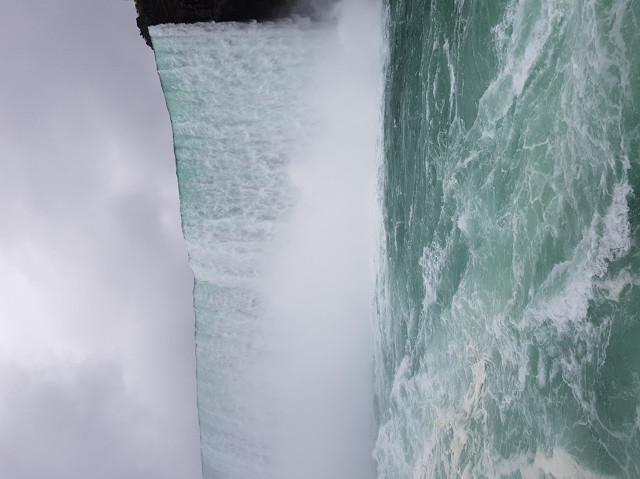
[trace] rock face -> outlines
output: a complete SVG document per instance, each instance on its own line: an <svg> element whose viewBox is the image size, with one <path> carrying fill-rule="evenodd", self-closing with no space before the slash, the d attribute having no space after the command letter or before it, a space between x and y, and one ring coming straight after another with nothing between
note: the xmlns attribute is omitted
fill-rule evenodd
<svg viewBox="0 0 640 479"><path fill-rule="evenodd" d="M149 33L148 26L165 23L190 23L216 21L216 22L257 20L258 21L271 20L292 13L303 13L307 11L311 12L312 1L307 0L301 4L295 0L136 0L136 7L138 14L137 22L141 35L152 48L152 43ZM321 2L326 4L326 0Z"/></svg>

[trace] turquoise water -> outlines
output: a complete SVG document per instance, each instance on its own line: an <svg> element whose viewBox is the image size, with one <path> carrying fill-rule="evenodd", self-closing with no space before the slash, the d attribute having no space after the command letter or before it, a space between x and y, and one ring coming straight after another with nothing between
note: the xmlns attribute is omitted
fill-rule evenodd
<svg viewBox="0 0 640 479"><path fill-rule="evenodd" d="M488 2L395 0L388 4L387 32L388 48L384 105L384 161L380 175L384 228L378 284L375 347L377 438L374 452L380 478L494 477L640 477L640 277L638 188L640 179L640 2L629 0L595 1L520 0Z"/></svg>

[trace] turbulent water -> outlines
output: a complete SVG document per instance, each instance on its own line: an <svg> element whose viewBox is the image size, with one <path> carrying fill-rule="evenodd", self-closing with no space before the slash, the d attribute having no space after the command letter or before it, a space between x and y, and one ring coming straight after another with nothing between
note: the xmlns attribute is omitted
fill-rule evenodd
<svg viewBox="0 0 640 479"><path fill-rule="evenodd" d="M172 119L184 231L195 279L198 398L205 479L536 478L640 477L640 223L640 2L636 0L388 0L382 20L376 1L345 0L320 24L299 18L268 24L208 24L153 27L152 34L160 76ZM383 47L376 32L385 28Z"/></svg>
<svg viewBox="0 0 640 479"><path fill-rule="evenodd" d="M638 189L640 177L640 1L542 0L483 1L396 0L388 5L388 54L384 108L384 165L381 173L384 237L377 303L376 344L376 404L379 428L374 452L381 478L484 477L554 477L559 478L640 477L640 278Z"/></svg>

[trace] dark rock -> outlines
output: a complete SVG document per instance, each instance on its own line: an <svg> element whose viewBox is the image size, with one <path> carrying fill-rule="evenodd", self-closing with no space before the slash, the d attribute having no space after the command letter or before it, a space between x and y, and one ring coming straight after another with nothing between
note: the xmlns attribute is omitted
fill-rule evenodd
<svg viewBox="0 0 640 479"><path fill-rule="evenodd" d="M142 36L146 43L149 47L153 48L152 42L149 31L149 26L147 22L147 17L139 15L136 20L137 25L140 31L140 35Z"/></svg>
<svg viewBox="0 0 640 479"><path fill-rule="evenodd" d="M318 5L326 6L334 0L179 0L135 0L138 15L137 22L141 35L148 45L152 47L152 42L149 33L149 26L166 23L180 23L242 21L254 20L259 21L273 20L291 14L297 14L308 15L313 17L318 15Z"/></svg>

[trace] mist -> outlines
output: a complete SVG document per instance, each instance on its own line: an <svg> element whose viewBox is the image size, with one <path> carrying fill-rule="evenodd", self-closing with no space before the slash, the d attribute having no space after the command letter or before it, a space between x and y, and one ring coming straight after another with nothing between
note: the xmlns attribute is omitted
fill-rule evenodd
<svg viewBox="0 0 640 479"><path fill-rule="evenodd" d="M265 295L276 319L276 341L285 358L277 380L281 396L276 458L280 477L287 479L355 479L375 477L371 457L373 423L371 371L371 312L374 276L373 261L376 233L376 183L382 70L381 63L381 6L379 2L353 0L337 4L333 11L338 27L330 33L303 99L310 117L317 119L310 135L301 139L298 152L290 166L290 177L294 190L294 209L279 238L265 284Z"/></svg>

